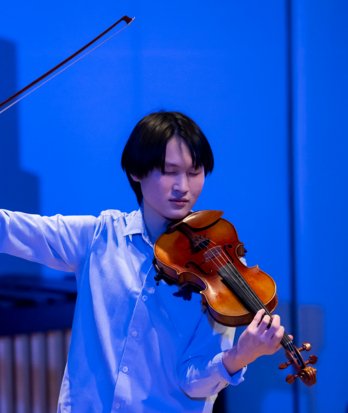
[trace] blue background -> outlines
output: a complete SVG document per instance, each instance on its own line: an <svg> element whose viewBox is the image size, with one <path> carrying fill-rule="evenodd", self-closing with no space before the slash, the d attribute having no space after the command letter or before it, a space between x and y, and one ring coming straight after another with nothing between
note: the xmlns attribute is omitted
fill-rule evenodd
<svg viewBox="0 0 348 413"><path fill-rule="evenodd" d="M62 1L54 3L19 0L2 4L0 18L0 101L15 92L69 55L125 14L137 18L130 26L90 55L0 116L0 206L4 208L44 214L98 214L101 210L111 208L130 210L138 206L120 167L120 153L135 122L149 112L162 109L183 111L195 119L208 136L216 157L216 169L208 181L196 209L223 209L227 218L233 222L247 248L249 265L258 264L276 279L280 303L278 311L298 344L308 339L319 358L316 387L290 386L283 381L286 373L277 371L277 365L284 360L283 351L272 357L265 357L250 366L246 382L225 392L226 412L347 413L347 316L346 312L348 224L347 166L348 54L348 2L341 0L214 1L116 1ZM7 257L0 257L0 273L40 273L46 276L61 276L51 271Z"/></svg>

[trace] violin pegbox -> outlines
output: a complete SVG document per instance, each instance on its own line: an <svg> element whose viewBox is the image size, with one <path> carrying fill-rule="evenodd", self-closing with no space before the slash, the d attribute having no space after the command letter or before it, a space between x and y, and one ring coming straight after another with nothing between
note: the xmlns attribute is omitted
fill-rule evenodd
<svg viewBox="0 0 348 413"><path fill-rule="evenodd" d="M286 350L286 354L288 361L283 363L279 365L279 369L285 369L291 365L295 368L297 374L289 374L286 378L286 382L290 384L294 383L297 378L298 378L305 384L309 386L316 384L316 369L310 366L316 363L318 359L318 357L314 355L310 355L307 361L303 360L299 352L306 351L310 351L311 347L311 344L305 341L299 349L295 347L290 350Z"/></svg>

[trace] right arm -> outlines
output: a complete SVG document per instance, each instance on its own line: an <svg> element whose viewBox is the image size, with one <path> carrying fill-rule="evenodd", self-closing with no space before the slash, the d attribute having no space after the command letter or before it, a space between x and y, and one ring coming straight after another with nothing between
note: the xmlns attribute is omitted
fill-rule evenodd
<svg viewBox="0 0 348 413"><path fill-rule="evenodd" d="M98 218L91 216L66 216L56 215L52 217L48 217L4 210L0 210L0 253L4 253L45 265L58 270L70 272L76 272L83 260L92 242L96 227L98 223Z"/></svg>

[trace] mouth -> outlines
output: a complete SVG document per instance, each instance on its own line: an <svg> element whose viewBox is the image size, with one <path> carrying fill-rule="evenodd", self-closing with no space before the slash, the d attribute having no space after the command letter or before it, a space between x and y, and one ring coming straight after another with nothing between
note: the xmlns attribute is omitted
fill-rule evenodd
<svg viewBox="0 0 348 413"><path fill-rule="evenodd" d="M174 206L178 207L182 207L188 205L189 201L188 199L170 199L169 202Z"/></svg>

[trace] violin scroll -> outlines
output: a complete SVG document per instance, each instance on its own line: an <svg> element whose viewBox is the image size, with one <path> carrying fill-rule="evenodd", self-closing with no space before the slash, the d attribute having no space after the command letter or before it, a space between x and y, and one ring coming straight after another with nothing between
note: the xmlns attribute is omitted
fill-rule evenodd
<svg viewBox="0 0 348 413"><path fill-rule="evenodd" d="M316 369L308 365L310 364L314 364L318 361L318 357L314 355L310 355L307 361L303 361L303 360L299 353L303 351L309 351L311 348L311 344L305 341L300 348L295 348L295 355L292 350L286 350L286 354L288 361L283 363L279 365L279 369L284 369L291 365L293 365L298 373L294 374L289 374L286 378L286 382L290 384L294 383L297 378L300 378L303 383L309 386L316 384ZM299 364L299 356L301 361Z"/></svg>

